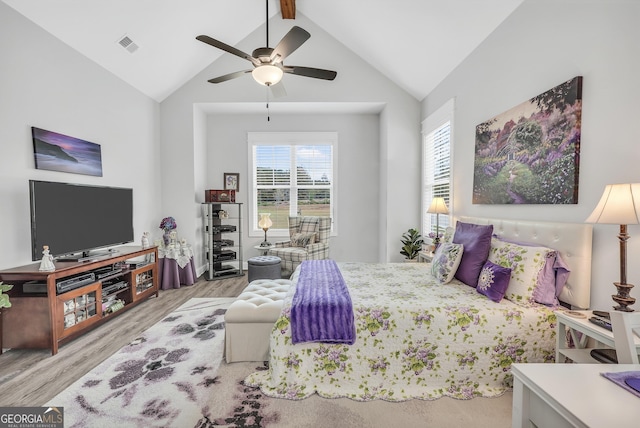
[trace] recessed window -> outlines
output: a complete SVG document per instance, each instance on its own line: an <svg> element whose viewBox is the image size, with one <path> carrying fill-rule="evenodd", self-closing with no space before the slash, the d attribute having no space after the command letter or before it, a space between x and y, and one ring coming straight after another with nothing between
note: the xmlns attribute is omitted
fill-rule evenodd
<svg viewBox="0 0 640 428"><path fill-rule="evenodd" d="M258 226L259 213L269 213L274 226L269 229L271 234L287 236L288 232L288 217L294 215L331 217L335 226L336 212L335 196L336 182L335 160L337 148L337 132L290 132L285 133L248 133L250 159L251 201L249 209L251 235L258 236L263 232Z"/></svg>

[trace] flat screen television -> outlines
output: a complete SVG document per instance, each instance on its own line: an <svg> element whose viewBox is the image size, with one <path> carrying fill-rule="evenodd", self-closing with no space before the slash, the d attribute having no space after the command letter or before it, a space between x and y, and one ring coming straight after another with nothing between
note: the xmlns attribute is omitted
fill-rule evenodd
<svg viewBox="0 0 640 428"><path fill-rule="evenodd" d="M74 259L88 258L93 250L133 242L133 189L29 180L30 194L31 234L32 261L41 260L44 245L49 246L50 254L59 259Z"/></svg>

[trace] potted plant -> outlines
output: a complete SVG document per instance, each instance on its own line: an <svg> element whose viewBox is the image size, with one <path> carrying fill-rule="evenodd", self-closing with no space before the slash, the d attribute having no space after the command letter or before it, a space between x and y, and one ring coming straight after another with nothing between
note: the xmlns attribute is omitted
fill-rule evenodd
<svg viewBox="0 0 640 428"><path fill-rule="evenodd" d="M2 308L7 308L11 307L11 302L10 304L9 296L5 293L8 291L12 289L13 285L8 284L4 284L1 280L0 283L0 314Z"/></svg>
<svg viewBox="0 0 640 428"><path fill-rule="evenodd" d="M10 302L9 297L6 292L12 289L14 285L5 284L0 280L0 355L3 351L2 338L2 308L8 308L12 306Z"/></svg>
<svg viewBox="0 0 640 428"><path fill-rule="evenodd" d="M436 250L440 243L442 237L442 233L430 232L427 237L431 239L430 240L429 251L434 254Z"/></svg>
<svg viewBox="0 0 640 428"><path fill-rule="evenodd" d="M419 232L415 229L411 228L406 232L402 236L401 241L403 245L400 254L404 255L407 260L413 260L417 257L418 253L421 249L422 244L423 240Z"/></svg>

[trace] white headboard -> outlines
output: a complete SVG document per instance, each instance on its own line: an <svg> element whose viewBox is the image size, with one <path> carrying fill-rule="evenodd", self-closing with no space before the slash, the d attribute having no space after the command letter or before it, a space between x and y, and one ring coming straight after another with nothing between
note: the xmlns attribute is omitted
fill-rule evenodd
<svg viewBox="0 0 640 428"><path fill-rule="evenodd" d="M458 220L468 223L483 224L493 224L495 235L506 239L535 244L552 248L560 252L563 259L569 266L571 271L567 284L559 297L560 301L570 304L575 308L586 309L590 307L590 290L592 246L592 225L583 223L571 223L511 220L469 217L459 217Z"/></svg>

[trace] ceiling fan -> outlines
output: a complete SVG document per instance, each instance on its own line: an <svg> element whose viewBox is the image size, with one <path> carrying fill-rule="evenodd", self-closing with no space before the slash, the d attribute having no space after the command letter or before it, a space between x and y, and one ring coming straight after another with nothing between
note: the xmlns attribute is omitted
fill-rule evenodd
<svg viewBox="0 0 640 428"><path fill-rule="evenodd" d="M197 40L210 45L252 62L254 68L231 73L207 80L211 83L220 83L251 73L253 77L258 83L270 87L278 84L285 73L325 80L334 80L337 75L336 71L307 67L284 65L283 60L310 38L310 33L295 25L281 40L274 49L269 46L269 25L268 0L266 0L267 7L266 26L266 47L256 48L251 55L210 37L205 35L196 36Z"/></svg>

